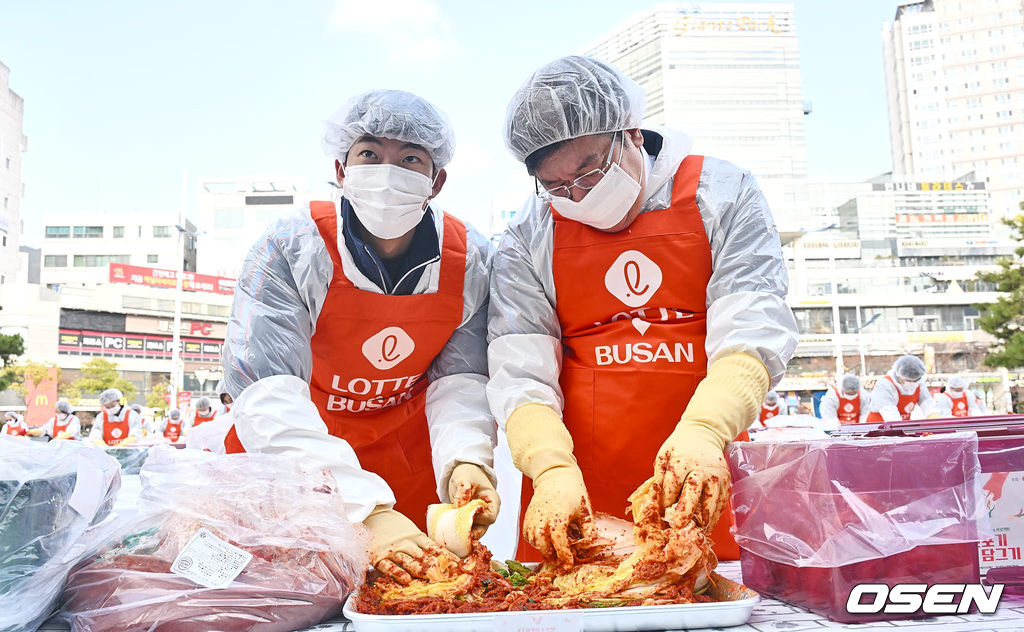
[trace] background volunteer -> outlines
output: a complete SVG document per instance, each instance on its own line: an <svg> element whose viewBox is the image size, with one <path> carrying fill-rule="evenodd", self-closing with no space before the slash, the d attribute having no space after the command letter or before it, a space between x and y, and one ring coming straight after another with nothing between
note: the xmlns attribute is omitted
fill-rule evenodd
<svg viewBox="0 0 1024 632"><path fill-rule="evenodd" d="M81 424L79 418L74 414L70 403L65 400L60 400L55 404L54 415L43 426L31 429L27 432L32 436L40 436L44 434L52 439L62 439L81 440Z"/></svg>
<svg viewBox="0 0 1024 632"><path fill-rule="evenodd" d="M870 397L870 411L867 421L871 423L905 420L909 420L914 411L918 410L921 417L937 417L938 413L935 408L935 402L923 380L926 370L923 361L912 355L903 355L895 361L891 370L884 376L876 381Z"/></svg>
<svg viewBox="0 0 1024 632"><path fill-rule="evenodd" d="M442 189L455 138L446 117L430 103L405 91L381 90L358 95L327 120L322 147L332 157L343 196L329 219L310 207L278 222L251 248L242 269L230 318L224 356L226 392L235 398L232 409L238 441L245 450L293 454L312 465L331 468L343 486L348 519L365 523L374 535L371 558L378 568L402 578L401 566L414 575L411 559L437 548L416 526L425 524L425 505L408 517L392 509L397 499L413 495L410 489L391 489L380 475L362 468L351 443L328 433L328 422L342 435L356 424L364 424L366 400L358 399L359 410L333 415L311 400L310 380L359 368L369 375L386 375L384 365L372 365L376 347L367 347L374 335L343 366L315 366L314 358L335 358L321 341L313 348L318 322L343 320L348 329L369 325L350 322L357 309L380 304L383 311L365 314L373 328L412 322L423 316L401 306L408 304L454 307L451 333L444 340L422 339L416 344L441 350L424 363L426 389L421 392L423 374L407 379L397 397L415 393L415 401L381 408L378 415L408 414L407 421L415 426L425 397L425 430L415 446L402 445L410 459L425 454L426 493L447 502L455 487L476 485L478 495L488 498L488 510L477 520L494 522L498 504L492 468L496 428L486 403L486 318L488 298L489 243L471 227L465 227L464 262L452 247L462 239L458 220L430 208L427 202ZM324 308L336 295L353 297L333 313ZM405 252L386 252L370 245L408 244ZM331 402L327 391L319 386L311 394L325 403ZM461 286L460 303L451 302L455 286ZM328 244L322 231L338 233ZM377 450L378 440L362 447ZM400 158L385 162L390 151ZM346 396L354 408L358 400Z"/></svg>
<svg viewBox="0 0 1024 632"><path fill-rule="evenodd" d="M194 412L190 420L190 427L195 427L214 420L218 412L213 409L210 399L204 396L197 399Z"/></svg>
<svg viewBox="0 0 1024 632"><path fill-rule="evenodd" d="M160 423L158 429L159 434L173 443L178 441L185 433L188 426L186 421L181 418L180 410L174 409L169 411L168 415Z"/></svg>
<svg viewBox="0 0 1024 632"><path fill-rule="evenodd" d="M980 416L987 414L987 410L975 393L968 388L969 383L963 376L953 376L948 381L945 391L935 396L937 415L942 418Z"/></svg>
<svg viewBox="0 0 1024 632"><path fill-rule="evenodd" d="M845 424L866 422L870 409L870 395L862 388L859 378L851 374L845 374L838 387L829 388L821 399L819 406L820 417L824 420Z"/></svg>
<svg viewBox="0 0 1024 632"><path fill-rule="evenodd" d="M0 434L4 434L16 436L27 436L29 429L21 414L11 411L5 412L5 424Z"/></svg>
<svg viewBox="0 0 1024 632"><path fill-rule="evenodd" d="M595 371L603 383L563 393L564 364L576 359L563 353L564 332L559 320L577 307L555 291L578 293L580 302L603 300L617 278L597 279L583 287L567 278L609 263L598 263L585 243L608 243L598 231L611 232L623 238L619 248L625 255L636 220L673 206L675 181L692 146L689 136L674 129L639 130L645 107L641 88L613 67L593 59L573 56L556 60L534 73L515 94L506 114L505 143L534 176L561 150L531 166L537 151L572 138L595 146L589 168L603 169L603 176L578 172L554 183L538 182L538 188L574 185L561 195L531 195L503 234L494 258L489 323L489 401L496 420L504 425L515 464L533 480L534 492L522 524L525 538L547 555L572 558L567 543L571 525L586 528L586 494L605 496L593 509L619 515L632 489L651 476L655 458L665 462L663 507L676 501L686 479L691 479L700 497L687 497L687 510L703 509L706 526L714 523L729 493L729 475L722 448L754 421L767 390L780 380L798 339L795 319L785 301L787 281L779 237L766 202L750 173L722 160L705 158L691 186L697 205L682 221L691 221L695 266L702 250L709 255L706 287L695 287L692 276L675 273L662 279L662 294L694 294L693 313L706 311L706 335L696 352L701 359L686 378L692 387L705 371L704 354L711 365L688 405L668 388L649 389L626 376L641 366L635 363L612 380ZM567 257L565 284L560 285L555 263L557 231L551 205L564 217L597 229L559 223L573 238L580 264ZM624 319L615 312L630 315L628 303L603 315L603 326L641 339L651 322ZM570 435L561 419L567 402L576 407L583 431ZM616 409L586 410L586 398L619 398ZM657 415L658 437L635 427L636 417ZM599 455L606 467L589 469L585 478L577 458L592 466ZM592 486L586 477L616 477ZM584 430L591 416L603 429ZM669 220L656 217L645 225Z"/></svg>
<svg viewBox="0 0 1024 632"><path fill-rule="evenodd" d="M130 408L122 403L124 396L120 389L113 388L103 391L98 398L102 409L95 417L89 436L96 443L108 446L116 446L136 441L142 437L142 417Z"/></svg>

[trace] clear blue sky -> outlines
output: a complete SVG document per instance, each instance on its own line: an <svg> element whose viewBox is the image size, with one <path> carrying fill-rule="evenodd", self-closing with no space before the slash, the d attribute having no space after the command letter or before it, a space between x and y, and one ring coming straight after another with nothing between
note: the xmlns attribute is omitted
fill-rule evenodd
<svg viewBox="0 0 1024 632"><path fill-rule="evenodd" d="M182 170L189 171L188 214L195 219L196 179L256 174L295 174L312 181L330 178L331 169L319 146L320 122L352 95L370 88L394 87L413 91L435 102L452 117L457 137L456 157L439 204L486 230L493 190L526 189L528 182L501 143L501 124L508 99L531 70L556 57L575 52L633 14L655 4L617 0L565 0L503 4L464 0L353 0L210 2L0 0L0 60L11 69L11 87L25 99L25 130L30 146L23 159L25 244L39 245L45 213L150 210L173 218L181 198ZM896 0L795 1L804 96L814 104L807 121L809 172L812 178L828 173L832 181L862 179L891 169L879 28L894 15ZM742 156L727 157L742 165Z"/></svg>

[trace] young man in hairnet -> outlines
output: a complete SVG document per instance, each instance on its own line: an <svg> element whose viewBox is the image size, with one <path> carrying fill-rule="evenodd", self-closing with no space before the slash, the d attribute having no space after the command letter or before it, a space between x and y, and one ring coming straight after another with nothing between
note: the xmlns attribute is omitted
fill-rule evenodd
<svg viewBox="0 0 1024 632"><path fill-rule="evenodd" d="M714 528L730 495L730 475L722 450L756 419L766 392L780 380L798 339L795 320L785 301L787 278L778 234L763 196L750 173L724 161L690 154L690 137L674 129L640 129L645 105L641 88L615 68L595 59L573 56L556 60L538 70L521 86L507 109L505 144L534 177L536 189L503 235L493 263L489 333L489 400L496 419L505 427L514 462L533 482L523 525L524 538L546 556L572 561L571 535L593 535L592 511L619 515L632 492L654 473L663 509L677 504L707 530ZM724 525L713 538L723 559L738 554Z"/></svg>
<svg viewBox="0 0 1024 632"><path fill-rule="evenodd" d="M969 388L969 382L963 377L958 375L950 378L947 383L945 391L935 396L936 408L939 417L945 418L956 417L967 417L986 415L988 411L979 406L980 400Z"/></svg>
<svg viewBox="0 0 1024 632"><path fill-rule="evenodd" d="M431 103L406 91L371 91L354 98L326 121L323 147L333 159L341 203L315 202L301 213L278 222L252 248L242 268L228 329L224 360L226 389L235 399L226 449L292 454L312 465L331 468L340 482L350 520L363 522L372 532L371 562L403 583L423 574L442 556L451 556L422 534L428 504L475 496L488 504L473 528L479 536L496 518L499 506L492 467L496 428L486 402L486 318L488 299L489 245L481 235L452 216L431 208L429 201L441 191L455 144L449 120Z"/></svg>
<svg viewBox="0 0 1024 632"><path fill-rule="evenodd" d="M823 420L839 424L866 423L869 412L870 398L868 393L862 389L860 379L851 374L845 374L838 387L829 388L822 398L819 406L820 416Z"/></svg>
<svg viewBox="0 0 1024 632"><path fill-rule="evenodd" d="M889 372L875 383L870 400L870 412L866 421L870 423L889 421L909 420L914 410L919 409L922 417L938 417L935 402L923 381L926 371L923 361L912 355L905 355L898 358Z"/></svg>
<svg viewBox="0 0 1024 632"><path fill-rule="evenodd" d="M27 433L32 436L40 436L44 434L52 439L58 439L81 440L81 424L79 418L74 414L71 404L65 400L59 400L56 404L54 409L55 415L41 427L30 429Z"/></svg>
<svg viewBox="0 0 1024 632"><path fill-rule="evenodd" d="M94 443L107 446L119 446L133 443L142 437L142 417L130 408L122 403L124 397L122 392L115 387L102 392L99 397L101 412L95 416L90 435Z"/></svg>

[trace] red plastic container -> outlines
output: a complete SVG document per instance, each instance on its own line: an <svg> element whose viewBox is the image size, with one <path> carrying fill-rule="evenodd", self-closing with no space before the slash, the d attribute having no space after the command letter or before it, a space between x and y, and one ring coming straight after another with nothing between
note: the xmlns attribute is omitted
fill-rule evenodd
<svg viewBox="0 0 1024 632"><path fill-rule="evenodd" d="M976 479L980 475L975 434L952 433L922 438L895 438L740 444L730 444L729 457L734 483L733 502L744 583L757 591L800 606L837 621L851 623L913 617L886 614L850 615L845 608L853 586L863 583L975 583L979 576L976 521L984 515L984 504L977 494Z"/></svg>

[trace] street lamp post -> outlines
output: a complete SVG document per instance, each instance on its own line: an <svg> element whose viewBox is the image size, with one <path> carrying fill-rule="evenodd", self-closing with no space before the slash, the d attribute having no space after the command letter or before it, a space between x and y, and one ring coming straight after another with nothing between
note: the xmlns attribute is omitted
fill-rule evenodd
<svg viewBox="0 0 1024 632"><path fill-rule="evenodd" d="M172 362L170 396L169 408L174 409L178 408L178 394L183 385L183 373L181 363L180 336L184 265L184 257L185 231L183 227L185 221L184 216L187 191L187 168L183 171L182 190L182 197L178 213L178 220L176 224L178 231L176 253L177 264L175 302L172 341Z"/></svg>

